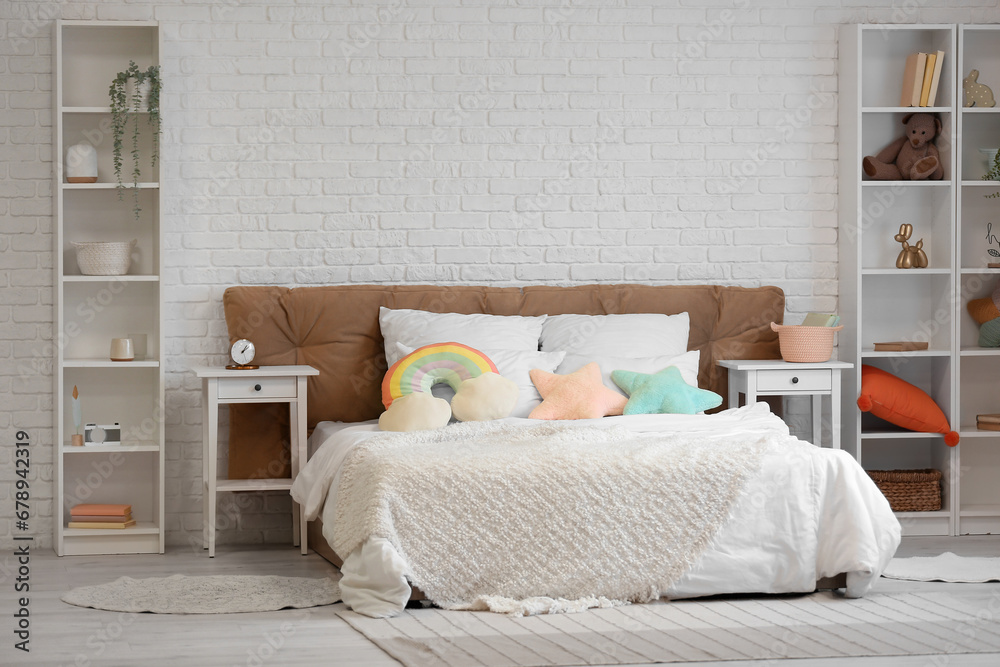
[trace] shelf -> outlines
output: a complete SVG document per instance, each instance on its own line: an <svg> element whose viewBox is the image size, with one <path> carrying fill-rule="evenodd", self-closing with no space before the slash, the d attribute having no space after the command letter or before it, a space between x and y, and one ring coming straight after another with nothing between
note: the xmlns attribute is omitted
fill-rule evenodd
<svg viewBox="0 0 1000 667"><path fill-rule="evenodd" d="M107 536L150 535L155 535L159 533L159 528L152 522L139 522L134 526L122 529L103 529L73 528L63 527L63 534L64 538L80 537Z"/></svg>
<svg viewBox="0 0 1000 667"><path fill-rule="evenodd" d="M155 359L150 359L138 361L115 361L105 358L90 358L88 359L64 359L63 363L63 367L68 368L159 368L159 361Z"/></svg>
<svg viewBox="0 0 1000 667"><path fill-rule="evenodd" d="M110 190L117 189L118 186L116 182L98 182L94 183L61 183L62 189L81 190ZM159 189L159 183L153 182L140 182L138 185L139 189ZM123 182L123 187L127 189L133 189L132 182Z"/></svg>
<svg viewBox="0 0 1000 667"><path fill-rule="evenodd" d="M925 350L903 351L875 351L871 348L866 348L861 351L862 358L884 358L907 357L949 357L951 353L950 350L931 349Z"/></svg>
<svg viewBox="0 0 1000 667"><path fill-rule="evenodd" d="M904 275L910 276L919 275L949 275L952 273L951 269L945 268L900 269L895 267L891 268L866 268L861 270L861 275L893 275L891 276Z"/></svg>
<svg viewBox="0 0 1000 667"><path fill-rule="evenodd" d="M278 479L227 480L223 479L217 480L216 485L217 491L287 491L291 488L293 479L288 478L282 478Z"/></svg>
<svg viewBox="0 0 1000 667"><path fill-rule="evenodd" d="M980 187L1000 189L1000 181L976 179L977 180L962 180L960 184L963 187Z"/></svg>
<svg viewBox="0 0 1000 667"><path fill-rule="evenodd" d="M951 180L945 179L932 181L928 180L912 181L914 180L861 180L862 187L951 187Z"/></svg>
<svg viewBox="0 0 1000 667"><path fill-rule="evenodd" d="M1000 356L1000 348L985 348L977 346L972 347L963 347L960 351L961 356L971 356L969 357L981 356L985 357L992 356Z"/></svg>
<svg viewBox="0 0 1000 667"><path fill-rule="evenodd" d="M930 438L943 439L943 434L931 432L918 432L902 430L890 430L871 431L861 431L861 438L864 440L890 439L926 439Z"/></svg>
<svg viewBox="0 0 1000 667"><path fill-rule="evenodd" d="M994 106L996 107L961 107L961 113L987 114L994 113L1000 113L1000 107Z"/></svg>
<svg viewBox="0 0 1000 667"><path fill-rule="evenodd" d="M981 430L976 427L975 424L964 424L959 432L962 439L969 438L993 438L1000 437L1000 431Z"/></svg>
<svg viewBox="0 0 1000 667"><path fill-rule="evenodd" d="M973 275L996 274L1000 274L1000 268L993 268L983 267L981 268L962 268L959 272L963 275Z"/></svg>
<svg viewBox="0 0 1000 667"><path fill-rule="evenodd" d="M127 275L64 275L62 279L66 282L105 282L109 281L132 282L159 282L159 276L155 275Z"/></svg>
<svg viewBox="0 0 1000 667"><path fill-rule="evenodd" d="M937 107L861 107L861 113L950 113L953 108L945 106L946 107L935 106Z"/></svg>
<svg viewBox="0 0 1000 667"><path fill-rule="evenodd" d="M86 106L65 106L60 109L61 113L74 114L110 114L111 110L110 106L96 106L92 107ZM137 114L142 115L150 113L144 109L137 112L130 110L129 109L128 114Z"/></svg>
<svg viewBox="0 0 1000 667"><path fill-rule="evenodd" d="M73 446L67 443L63 443L62 450L63 454L85 454L108 453L158 452L160 447L154 442L141 442L141 443L118 445Z"/></svg>
<svg viewBox="0 0 1000 667"><path fill-rule="evenodd" d="M968 504L970 505L965 505L960 508L960 515L972 517L981 516L1000 516L1000 505L986 504Z"/></svg>

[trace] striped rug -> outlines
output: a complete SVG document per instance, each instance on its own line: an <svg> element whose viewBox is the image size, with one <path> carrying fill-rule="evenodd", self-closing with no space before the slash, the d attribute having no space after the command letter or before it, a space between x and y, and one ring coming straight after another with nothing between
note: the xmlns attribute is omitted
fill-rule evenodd
<svg viewBox="0 0 1000 667"><path fill-rule="evenodd" d="M512 617L486 612L461 612L432 609L408 610L394 619L373 619L347 611L338 612L350 625L407 667L421 667L429 665L504 667L599 665L743 660L978 653L1000 653L1000 595L973 607L954 595L932 593L874 594L862 599L847 599L829 591L807 595L677 601L590 610L583 613Z"/></svg>

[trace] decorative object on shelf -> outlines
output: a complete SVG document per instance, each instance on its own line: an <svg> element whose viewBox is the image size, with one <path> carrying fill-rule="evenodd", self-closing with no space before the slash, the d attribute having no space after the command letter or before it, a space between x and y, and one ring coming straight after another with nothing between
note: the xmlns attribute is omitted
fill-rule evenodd
<svg viewBox="0 0 1000 667"><path fill-rule="evenodd" d="M111 340L110 353L110 359L113 361L130 361L134 360L134 356L133 341L129 338L114 338Z"/></svg>
<svg viewBox="0 0 1000 667"><path fill-rule="evenodd" d="M134 360L138 361L147 359L147 334L143 333L130 333L126 336L133 341Z"/></svg>
<svg viewBox="0 0 1000 667"><path fill-rule="evenodd" d="M970 300L967 304L967 310L972 317L980 326L979 347L990 348L1000 347L1000 281L990 297Z"/></svg>
<svg viewBox="0 0 1000 667"><path fill-rule="evenodd" d="M891 342L878 342L874 343L874 351L919 351L926 350L930 347L928 342L903 341L893 341Z"/></svg>
<svg viewBox="0 0 1000 667"><path fill-rule="evenodd" d="M963 79L964 103L964 107L994 107L996 104L992 90L987 86L978 82L979 70L972 69L968 76Z"/></svg>
<svg viewBox="0 0 1000 667"><path fill-rule="evenodd" d="M101 445L121 445L121 427L119 421L112 424L101 425L94 423L89 423L84 426L84 440L86 445L94 446Z"/></svg>
<svg viewBox="0 0 1000 667"><path fill-rule="evenodd" d="M790 362L805 363L813 363L829 361L832 355L834 333L844 329L843 325L833 326L780 325L771 321L770 328L778 334L780 352L783 360Z"/></svg>
<svg viewBox="0 0 1000 667"><path fill-rule="evenodd" d="M942 506L941 481L943 476L941 471L933 469L923 469L921 470L871 470L866 472L889 502L891 509L895 512L928 511L939 511Z"/></svg>
<svg viewBox="0 0 1000 667"><path fill-rule="evenodd" d="M82 275L123 275L127 274L131 264L131 254L138 242L134 239L126 242L71 242L76 250L77 261Z"/></svg>
<svg viewBox="0 0 1000 667"><path fill-rule="evenodd" d="M981 179L984 180L1000 181L1000 149L985 149L988 150L994 151L992 155L992 162L988 164L987 171ZM1000 198L1000 191L984 195L987 198Z"/></svg>
<svg viewBox="0 0 1000 667"><path fill-rule="evenodd" d="M862 165L865 173L871 180L942 180L944 173L939 151L933 141L941 131L941 121L935 115L926 113L913 113L904 115L902 122L905 127L905 134L891 143L875 156L865 156Z"/></svg>
<svg viewBox="0 0 1000 667"><path fill-rule="evenodd" d="M898 256L895 264L896 268L904 269L915 268L926 268L928 265L928 258L923 248L923 238L914 246L910 246L908 242L912 234L913 228L911 224L900 224L899 232L894 236L894 240L902 244L902 248Z"/></svg>
<svg viewBox="0 0 1000 667"><path fill-rule="evenodd" d="M66 181L70 183L95 183L98 179L97 151L90 143L82 142L67 148L65 167Z"/></svg>
<svg viewBox="0 0 1000 667"><path fill-rule="evenodd" d="M959 443L960 437L958 433L951 430L947 417L934 400L923 390L882 369L868 365L861 365L861 390L857 402L859 409L902 428L912 431L943 434L945 443L953 448Z"/></svg>
<svg viewBox="0 0 1000 667"><path fill-rule="evenodd" d="M249 339L238 339L231 347L230 356L233 363L225 367L230 370L255 370L260 366L252 364L255 354L255 346Z"/></svg>
<svg viewBox="0 0 1000 667"><path fill-rule="evenodd" d="M140 70L134 61L130 61L128 69L117 74L109 89L112 122L113 142L113 161L119 197L122 201L125 187L122 180L123 159L122 161L123 141L131 117L131 145L134 211L137 221L140 215L138 183L141 175L139 141L139 114L144 113L147 117L147 121L152 130L151 166L155 169L158 157L160 124L159 101L161 86L159 75L159 66L151 66L145 70Z"/></svg>
<svg viewBox="0 0 1000 667"><path fill-rule="evenodd" d="M72 407L72 415L76 433L71 436L71 446L83 446L83 434L79 433L82 423L82 412L78 389L75 384L73 388L71 401Z"/></svg>
<svg viewBox="0 0 1000 667"><path fill-rule="evenodd" d="M996 413L992 413L988 414L983 414L977 415L977 429L981 430L1000 431L1000 414Z"/></svg>

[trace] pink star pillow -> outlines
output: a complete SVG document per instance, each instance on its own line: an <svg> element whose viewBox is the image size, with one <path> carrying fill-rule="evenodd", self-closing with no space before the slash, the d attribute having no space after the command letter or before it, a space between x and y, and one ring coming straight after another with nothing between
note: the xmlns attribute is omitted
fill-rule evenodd
<svg viewBox="0 0 1000 667"><path fill-rule="evenodd" d="M627 401L626 397L604 385L602 379L600 368L597 363L591 362L571 374L559 375L536 369L529 370L530 378L544 400L528 416L533 419L589 419L622 414Z"/></svg>

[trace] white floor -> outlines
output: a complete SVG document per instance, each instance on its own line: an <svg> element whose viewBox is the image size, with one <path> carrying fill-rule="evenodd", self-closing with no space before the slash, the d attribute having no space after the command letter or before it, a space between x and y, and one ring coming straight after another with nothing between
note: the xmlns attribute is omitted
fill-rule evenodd
<svg viewBox="0 0 1000 667"><path fill-rule="evenodd" d="M322 576L333 568L314 553L302 557L292 546L254 547L220 547L214 560L204 552L173 547L165 555L72 557L59 558L48 550L30 555L30 654L15 649L14 620L19 594L15 592L16 563L9 552L0 556L0 665L65 665L96 666L175 665L214 666L313 665L394 666L399 664L335 616L341 605L255 614L188 616L116 613L79 608L60 602L60 596L72 587L110 581L122 575L138 578L176 574L279 574L287 576ZM931 555L947 551L970 556L1000 556L1000 536L953 538L907 538L897 556ZM955 656L851 659L849 664L863 667L939 665L989 667L1000 665L1000 654ZM1000 584L952 584L907 582L880 579L878 591L946 590L976 598L1000 596ZM845 660L796 660L795 667L828 667L849 663ZM744 667L764 665L765 661L698 663L703 667Z"/></svg>

